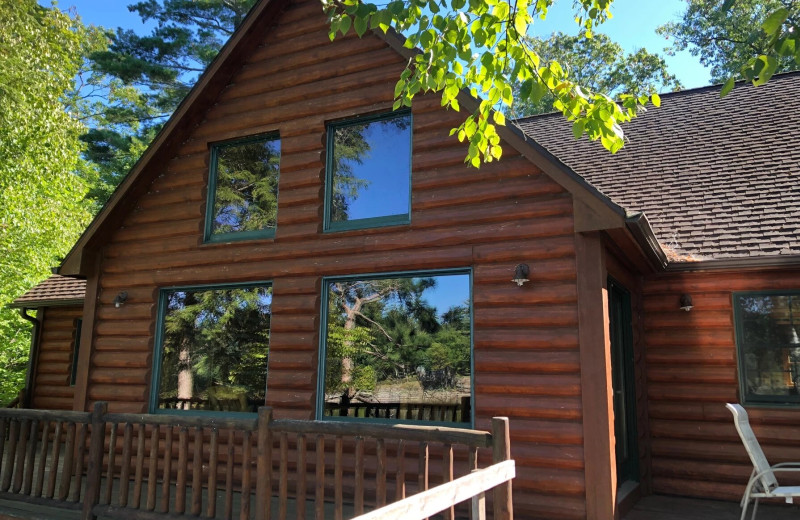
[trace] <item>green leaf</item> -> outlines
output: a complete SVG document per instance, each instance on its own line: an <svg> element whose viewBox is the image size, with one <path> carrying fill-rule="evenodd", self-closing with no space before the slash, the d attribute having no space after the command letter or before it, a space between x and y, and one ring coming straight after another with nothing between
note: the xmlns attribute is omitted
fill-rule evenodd
<svg viewBox="0 0 800 520"><path fill-rule="evenodd" d="M651 101L655 107L660 107L661 105L661 101L660 97L657 93L653 93L651 96Z"/></svg>
<svg viewBox="0 0 800 520"><path fill-rule="evenodd" d="M585 129L585 121L580 119L574 122L572 126L572 133L576 139L580 138L583 134Z"/></svg>
<svg viewBox="0 0 800 520"><path fill-rule="evenodd" d="M758 59L763 59L764 63L765 63L764 67L760 70L758 79L752 82L754 86L759 86L767 83L774 74L778 66L778 62L776 58L772 56L763 56Z"/></svg>
<svg viewBox="0 0 800 520"><path fill-rule="evenodd" d="M352 20L348 15L344 14L341 17L340 27L339 28L342 35L346 35L351 27Z"/></svg>
<svg viewBox="0 0 800 520"><path fill-rule="evenodd" d="M721 7L721 12L725 13L725 12L729 11L735 2L737 0L725 0L722 6Z"/></svg>
<svg viewBox="0 0 800 520"><path fill-rule="evenodd" d="M534 80L531 78L526 79L520 86L519 95L522 100L525 100L530 97L532 92Z"/></svg>
<svg viewBox="0 0 800 520"><path fill-rule="evenodd" d="M720 92L720 97L725 97L731 92L735 85L735 78L732 76L727 79L722 88Z"/></svg>
<svg viewBox="0 0 800 520"><path fill-rule="evenodd" d="M789 15L788 9L784 8L779 8L768 15L766 19L762 24L762 28L768 35L772 35L778 32L784 22L785 22Z"/></svg>
<svg viewBox="0 0 800 520"><path fill-rule="evenodd" d="M356 33L361 38L365 33L367 29L368 22L366 18L362 17L356 17L354 21L354 26Z"/></svg>

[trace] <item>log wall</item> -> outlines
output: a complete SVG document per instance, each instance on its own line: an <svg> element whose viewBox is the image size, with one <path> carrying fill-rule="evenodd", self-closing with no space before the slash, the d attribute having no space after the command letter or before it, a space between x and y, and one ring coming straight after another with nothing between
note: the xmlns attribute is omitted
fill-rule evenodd
<svg viewBox="0 0 800 520"><path fill-rule="evenodd" d="M652 446L653 492L736 500L741 497L752 467L734 427L731 414L724 407L725 402L739 402L739 390L732 304L732 291L793 290L800 288L800 270L765 270L715 271L680 274L665 274L648 279L644 285L645 338L650 431ZM787 407L747 406L754 431L771 463L800 460L800 410ZM693 297L694 308L689 312L679 310L679 298L685 292Z"/></svg>
<svg viewBox="0 0 800 520"><path fill-rule="evenodd" d="M103 248L86 401L76 405L87 409L91 401L106 400L112 412L145 412L149 396L158 289L165 286L273 280L273 307L267 400L279 418L314 418L319 341L321 284L322 276L471 267L474 275L474 375L476 428L488 429L491 416L507 415L511 422L511 443L518 476L514 483L514 507L521 518L584 519L585 510L572 196L507 146L503 160L474 170L463 165L466 147L448 134L464 115L440 109L438 97L420 97L413 106L413 187L410 225L334 233L322 233L325 121L391 110L394 84L405 61L376 36L328 41L326 20L317 1L293 4L252 54L170 162L162 165L160 174ZM202 244L210 142L268 132L279 131L281 139L278 221L275 239L218 244ZM525 262L532 266L531 282L520 289L510 281L516 263ZM126 304L116 309L111 301L121 290L129 293Z"/></svg>
<svg viewBox="0 0 800 520"><path fill-rule="evenodd" d="M70 410L73 406L74 387L70 386L70 381L76 333L75 320L81 318L83 310L81 306L53 307L40 310L42 324L39 336L39 346L37 358L34 362L35 372L31 402L32 408L63 410Z"/></svg>

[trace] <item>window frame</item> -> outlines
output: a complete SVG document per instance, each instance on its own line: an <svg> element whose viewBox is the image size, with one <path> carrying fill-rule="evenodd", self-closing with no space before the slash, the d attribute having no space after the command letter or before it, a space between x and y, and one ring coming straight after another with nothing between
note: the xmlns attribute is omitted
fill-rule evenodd
<svg viewBox="0 0 800 520"><path fill-rule="evenodd" d="M413 153L413 113L407 109L401 109L396 111L384 112L329 122L326 123L326 149L325 182L323 221L323 232L328 233L364 229L407 225L411 224ZM409 160L408 183L408 211L404 214L387 215L376 217L371 217L335 222L331 220L333 188L334 144L335 130L342 127L365 124L399 117L408 117L410 125L409 129Z"/></svg>
<svg viewBox="0 0 800 520"><path fill-rule="evenodd" d="M788 296L800 298L800 289L784 290L776 289L756 291L732 291L731 302L733 310L735 343L740 402L744 405L758 407L776 407L781 408L800 407L800 395L794 400L788 400L783 396L774 395L762 396L751 395L747 392L746 373L746 363L744 357L744 326L743 311L736 301L740 296Z"/></svg>
<svg viewBox="0 0 800 520"><path fill-rule="evenodd" d="M74 337L72 347L72 356L70 372L69 386L74 387L77 381L78 359L79 354L83 318L75 318L73 322L74 330Z"/></svg>
<svg viewBox="0 0 800 520"><path fill-rule="evenodd" d="M316 401L315 420L322 421L349 422L371 424L406 424L425 426L442 426L475 429L475 362L473 268L469 267L445 269L429 270L397 271L337 276L324 276L322 279L320 313L320 332L318 358L317 391ZM468 275L470 330L470 418L468 422L459 423L439 421L427 421L396 419L328 416L324 416L325 390L325 377L327 368L326 347L328 331L328 287L331 282L351 280L374 280L394 278L422 278L443 275Z"/></svg>
<svg viewBox="0 0 800 520"><path fill-rule="evenodd" d="M272 228L233 232L213 233L213 227L215 216L214 211L218 179L218 153L220 149L240 145L261 141L278 140L281 144L281 159L283 152L281 139L278 130L219 142L211 143L209 147L209 173L208 178L203 243L219 243L263 239L271 239L275 237L277 226L277 217L279 193L276 198L276 226ZM280 157L279 160L277 184L279 187L280 175Z"/></svg>
<svg viewBox="0 0 800 520"><path fill-rule="evenodd" d="M151 381L149 389L150 393L148 401L148 413L156 414L188 416L227 417L249 417L256 416L258 412L240 412L205 410L184 410L158 409L158 401L163 351L164 330L168 296L169 292L184 291L220 290L259 287L269 287L273 290L272 295L274 299L274 284L272 280L261 281L214 284L184 285L163 287L159 287L156 327L153 352ZM264 384L265 400L268 390L269 363L270 357L268 353ZM271 322L272 312L270 308L270 343L272 326Z"/></svg>

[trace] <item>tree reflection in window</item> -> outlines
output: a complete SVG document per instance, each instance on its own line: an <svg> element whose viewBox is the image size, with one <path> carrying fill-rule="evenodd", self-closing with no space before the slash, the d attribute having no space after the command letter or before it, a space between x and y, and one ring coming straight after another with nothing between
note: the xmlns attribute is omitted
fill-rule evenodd
<svg viewBox="0 0 800 520"><path fill-rule="evenodd" d="M391 223L407 219L409 211L411 156L411 114L402 114L360 122L348 122L335 125L329 130L331 137L329 144L332 150L329 178L329 207L328 222L336 229L336 223L351 221L364 225Z"/></svg>
<svg viewBox="0 0 800 520"><path fill-rule="evenodd" d="M740 369L744 386L743 392L746 400L754 402L800 402L800 340L798 328L800 320L800 295L780 294L741 294L734 297L737 315Z"/></svg>
<svg viewBox="0 0 800 520"><path fill-rule="evenodd" d="M327 326L325 346L324 415L401 420L419 420L435 422L471 422L471 344L469 275L465 273L402 277L330 281L327 286Z"/></svg>
<svg viewBox="0 0 800 520"><path fill-rule="evenodd" d="M259 404L263 405L265 396L270 329L272 290L269 285L245 287L172 289L165 291L162 297L163 322L156 407L160 409L205 410L255 412Z"/></svg>
<svg viewBox="0 0 800 520"><path fill-rule="evenodd" d="M218 235L246 232L268 234L273 233L276 226L278 185L280 154L280 139L274 136L253 139L215 146L212 153L214 182L212 201L213 212L210 218L209 238Z"/></svg>

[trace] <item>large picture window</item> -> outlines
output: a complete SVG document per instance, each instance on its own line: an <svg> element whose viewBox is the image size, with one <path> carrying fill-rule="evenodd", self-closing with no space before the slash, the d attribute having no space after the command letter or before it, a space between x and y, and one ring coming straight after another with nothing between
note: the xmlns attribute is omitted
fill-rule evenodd
<svg viewBox="0 0 800 520"><path fill-rule="evenodd" d="M158 346L155 357L153 389L151 401L152 410L184 410L238 412L255 412L265 400L269 347L272 289L269 283L262 284L207 287L174 288L161 290Z"/></svg>
<svg viewBox="0 0 800 520"><path fill-rule="evenodd" d="M270 135L213 145L211 151L209 184L206 222L205 239L212 242L256 238L266 238L274 236L276 225L279 169L281 145L278 136Z"/></svg>
<svg viewBox="0 0 800 520"><path fill-rule="evenodd" d="M739 368L743 401L751 403L773 403L777 404L800 403L800 329L800 292L788 293L734 293L734 303L739 361Z"/></svg>
<svg viewBox="0 0 800 520"><path fill-rule="evenodd" d="M381 419L393 421L421 421L435 423L471 423L472 365L470 272L418 273L385 277L350 277L325 280L325 328L323 336L320 402L318 416L354 419Z"/></svg>
<svg viewBox="0 0 800 520"><path fill-rule="evenodd" d="M410 217L411 133L412 120L409 112L328 125L328 140L325 230L342 230L409 223Z"/></svg>

